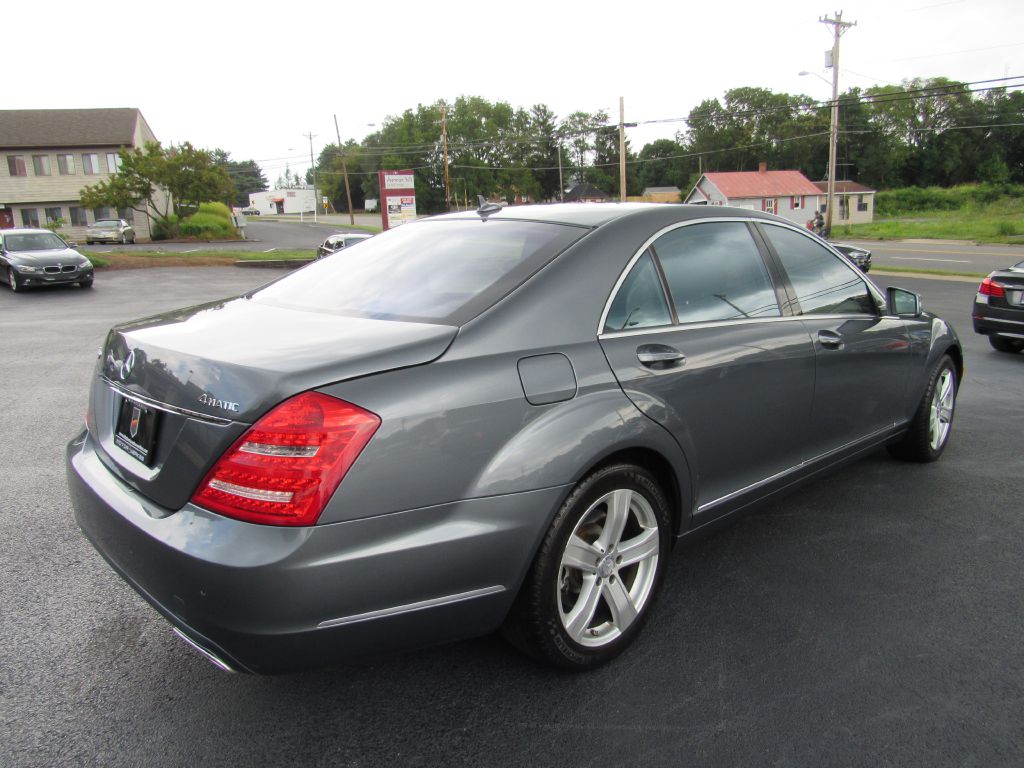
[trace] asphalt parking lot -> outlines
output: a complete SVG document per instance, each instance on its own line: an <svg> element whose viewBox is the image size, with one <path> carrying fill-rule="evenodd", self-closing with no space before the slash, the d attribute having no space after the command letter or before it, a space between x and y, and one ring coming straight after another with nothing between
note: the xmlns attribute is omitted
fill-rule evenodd
<svg viewBox="0 0 1024 768"><path fill-rule="evenodd" d="M0 356L4 397L0 419L0 764L15 766L92 765L117 766L241 765L422 766L632 766L1024 766L1024 449L1024 355L998 354L971 330L969 314L976 282L879 277L879 285L897 284L922 293L926 307L951 320L965 344L967 369L950 446L936 465L902 465L881 451L676 552L645 633L625 656L592 674L572 676L550 673L490 638L298 675L267 678L223 674L174 638L167 624L115 575L84 539L73 520L64 480L63 447L80 426L95 353L111 323L245 291L278 275L269 269L195 268L101 272L92 291L74 288L13 294L0 289Z"/></svg>

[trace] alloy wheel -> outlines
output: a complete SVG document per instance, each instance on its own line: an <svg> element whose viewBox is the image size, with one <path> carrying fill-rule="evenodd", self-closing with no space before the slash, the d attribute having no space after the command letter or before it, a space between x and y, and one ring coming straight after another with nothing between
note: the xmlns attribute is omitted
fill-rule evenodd
<svg viewBox="0 0 1024 768"><path fill-rule="evenodd" d="M658 520L650 503L641 493L630 489L616 489L602 496L585 511L566 542L560 563L556 597L562 625L570 638L582 646L596 648L612 642L634 623L650 597L657 577L660 540Z"/></svg>
<svg viewBox="0 0 1024 768"><path fill-rule="evenodd" d="M942 370L935 386L929 414L929 446L934 452L943 446L948 436L952 420L955 401L955 378L952 370L947 367Z"/></svg>

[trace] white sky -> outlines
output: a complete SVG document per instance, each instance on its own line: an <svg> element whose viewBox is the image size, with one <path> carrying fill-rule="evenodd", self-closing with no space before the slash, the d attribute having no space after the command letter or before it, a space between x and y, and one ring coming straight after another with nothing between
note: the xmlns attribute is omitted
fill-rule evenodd
<svg viewBox="0 0 1024 768"><path fill-rule="evenodd" d="M335 140L334 113L343 139L361 139L386 117L440 99L471 94L525 108L544 102L558 115L603 109L617 122L619 96L625 97L626 122L683 118L704 98L719 98L731 87L755 86L827 100L831 85L797 72L808 69L828 79L823 52L831 46L831 28L817 21L842 9L844 19L858 23L842 37L840 90L920 77L944 76L969 82L1024 74L1024 3L1019 0L854 0L842 5L796 0L771 3L740 0L725 2L566 0L446 0L231 2L180 0L174 3L108 1L100 4L60 0L43 5L5 3L3 58L7 75L2 108L139 107L160 141L223 148L236 160L257 159L272 184L287 162L301 174L309 165L308 132L314 133L314 151ZM634 152L653 139L673 136L682 122L631 128L628 133Z"/></svg>

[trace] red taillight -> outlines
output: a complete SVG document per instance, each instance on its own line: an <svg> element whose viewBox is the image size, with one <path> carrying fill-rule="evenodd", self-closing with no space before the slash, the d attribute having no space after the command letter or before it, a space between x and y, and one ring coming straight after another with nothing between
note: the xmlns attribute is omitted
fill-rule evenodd
<svg viewBox="0 0 1024 768"><path fill-rule="evenodd" d="M994 297L1005 297L1005 288L1000 284L995 282L990 278L985 278L982 282L979 288L979 292L982 294Z"/></svg>
<svg viewBox="0 0 1024 768"><path fill-rule="evenodd" d="M218 461L204 479L192 499L193 503L227 516L249 522L274 525L301 526L314 524L346 473L381 423L378 416L341 400L315 392L307 392L284 402L255 423Z"/></svg>

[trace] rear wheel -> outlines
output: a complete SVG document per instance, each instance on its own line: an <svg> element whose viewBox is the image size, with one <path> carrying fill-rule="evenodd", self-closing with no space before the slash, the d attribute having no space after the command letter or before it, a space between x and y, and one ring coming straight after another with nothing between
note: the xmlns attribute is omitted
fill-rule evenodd
<svg viewBox="0 0 1024 768"><path fill-rule="evenodd" d="M671 540L670 510L663 490L646 470L628 463L601 468L584 479L562 505L545 537L504 629L506 637L529 655L560 668L577 671L593 668L615 657L629 645L640 630L661 581Z"/></svg>
<svg viewBox="0 0 1024 768"><path fill-rule="evenodd" d="M22 289L18 279L17 274L14 268L8 268L8 279L10 288L13 292L17 292Z"/></svg>
<svg viewBox="0 0 1024 768"><path fill-rule="evenodd" d="M889 447L890 453L899 459L921 462L931 462L939 458L948 442L953 420L957 390L957 375L954 363L948 355L944 355L932 369L928 384L908 431L902 441Z"/></svg>
<svg viewBox="0 0 1024 768"><path fill-rule="evenodd" d="M993 335L989 335L988 338L990 344L995 350L1006 353L1016 353L1022 350L1022 342Z"/></svg>

